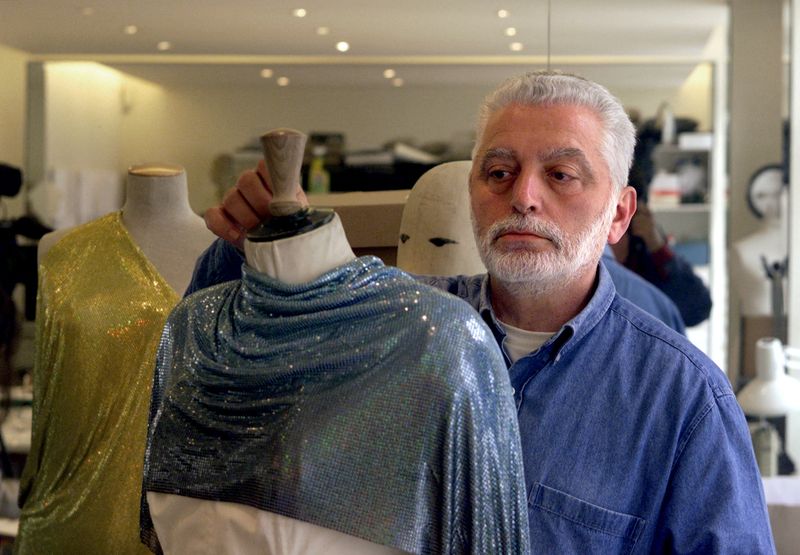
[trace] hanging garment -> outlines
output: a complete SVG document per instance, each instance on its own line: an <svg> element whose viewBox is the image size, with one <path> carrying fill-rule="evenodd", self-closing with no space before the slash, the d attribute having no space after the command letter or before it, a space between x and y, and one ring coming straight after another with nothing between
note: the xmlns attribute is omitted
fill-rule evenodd
<svg viewBox="0 0 800 555"><path fill-rule="evenodd" d="M243 279L206 289L187 297L169 317L158 352L143 490L246 505L412 553L527 553L527 508L515 408L507 371L494 339L476 312L459 299L419 283L398 269L385 267L376 257L361 257L306 284L287 285L244 266ZM143 498L142 538L155 552L160 549L147 504Z"/></svg>
<svg viewBox="0 0 800 555"><path fill-rule="evenodd" d="M123 174L115 170L92 168L75 169L67 168L55 168L49 170L45 179L32 187L28 194L31 209L47 227L60 229L79 225L93 220L112 211L116 211L123 205L125 194Z"/></svg>
<svg viewBox="0 0 800 555"><path fill-rule="evenodd" d="M180 299L134 242L122 224L119 211L74 229L50 249L40 265L39 290L36 321L37 349L34 367L33 428L31 449L21 480L20 503L22 507L19 534L15 542L16 553L44 553L119 554L147 552L139 541L138 516L147 419L156 349L166 316Z"/></svg>

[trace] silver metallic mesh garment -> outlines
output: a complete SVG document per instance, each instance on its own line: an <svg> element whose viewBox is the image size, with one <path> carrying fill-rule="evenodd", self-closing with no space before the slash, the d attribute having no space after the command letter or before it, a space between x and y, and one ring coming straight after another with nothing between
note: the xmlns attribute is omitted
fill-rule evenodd
<svg viewBox="0 0 800 555"><path fill-rule="evenodd" d="M473 309L461 300L421 284L399 270L385 266L375 257L362 257L303 285L286 285L244 266L244 279L208 288L184 299L168 318L158 353L144 479L144 490L245 504L413 553L527 554L527 510L516 413L506 369L493 337ZM159 548L143 495L142 540L156 552Z"/></svg>

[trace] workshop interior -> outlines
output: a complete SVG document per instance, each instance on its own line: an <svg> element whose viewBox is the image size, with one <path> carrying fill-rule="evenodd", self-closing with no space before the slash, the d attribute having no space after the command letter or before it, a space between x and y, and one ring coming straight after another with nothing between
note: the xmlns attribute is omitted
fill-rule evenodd
<svg viewBox="0 0 800 555"><path fill-rule="evenodd" d="M556 70L577 74L602 84L620 100L635 127L637 142L629 181L659 243L688 264L705 296L702 302L676 300L689 341L724 371L747 421L778 553L795 553L800 541L800 197L800 63L800 2L793 0L613 0L609 2L532 0L441 2L406 1L191 2L12 0L0 2L0 349L0 553L12 552L19 525L20 480L36 453L30 440L36 429L35 411L58 411L60 390L79 397L100 383L77 386L70 375L93 371L96 357L83 368L78 355L47 335L64 324L56 313L68 292L67 275L89 270L79 262L89 249L69 231L96 223L98 236L116 236L132 183L145 180L186 191L180 208L192 226L183 250L171 255L181 275L137 279L158 289L158 298L141 298L114 273L94 272L85 287L119 283L96 308L99 320L147 304L149 316L126 315L127 324L82 340L86 355L106 348L109 337L136 332L151 317L162 323L189 283L195 261L214 238L201 221L207 210L219 204L240 175L266 159L275 183L287 179L287 192L275 194L291 206L246 236L255 246L340 225L355 256L374 255L385 265L416 274L476 274L484 271L471 237L467 181L475 140L476 107L500 81L525 71ZM147 421L153 370L150 358L132 380L115 388L143 387L142 406L124 414ZM459 231L434 231L414 221L426 234L409 232L412 217L440 222L425 202L446 207ZM418 200L430 171L438 171L455 186ZM92 453L73 453L65 441L59 468L37 460L41 473L68 471L70 457L92 457ZM107 354L118 362L147 346L155 353L158 335ZM74 425L107 409L102 403L61 419ZM649 238L630 232L629 249L649 249ZM303 190L312 208L297 205L294 184ZM466 250L446 259L448 242ZM145 235L143 241L168 243L170 238ZM120 241L130 261L139 251ZM42 388L43 376L52 376L53 388Z"/></svg>

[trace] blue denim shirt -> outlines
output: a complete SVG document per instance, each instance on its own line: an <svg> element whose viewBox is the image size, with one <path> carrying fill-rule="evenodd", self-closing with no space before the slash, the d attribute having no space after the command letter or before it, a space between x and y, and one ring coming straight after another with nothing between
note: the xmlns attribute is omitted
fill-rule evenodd
<svg viewBox="0 0 800 555"><path fill-rule="evenodd" d="M601 262L596 289L588 305L539 349L510 365L509 371L517 405L528 495L531 548L532 553L774 553L774 548L762 486L745 419L724 373L686 339L617 294L609 274ZM425 280L465 299L482 315L502 347L505 337L493 314L486 275Z"/></svg>
<svg viewBox="0 0 800 555"><path fill-rule="evenodd" d="M611 277L618 294L661 321L671 328L685 335L685 325L678 308L672 300L657 287L616 261L610 247L606 246L602 256L602 260Z"/></svg>
<svg viewBox="0 0 800 555"><path fill-rule="evenodd" d="M518 412L528 499L531 553L737 553L748 554L775 553L760 477L744 417L725 374L686 339L617 294L609 273L601 262L594 294L586 307L537 350L508 367ZM424 279L466 300L482 315L502 347L505 337L491 307L488 277L483 276ZM191 290L239 276L242 258L234 249L217 242L199 262Z"/></svg>

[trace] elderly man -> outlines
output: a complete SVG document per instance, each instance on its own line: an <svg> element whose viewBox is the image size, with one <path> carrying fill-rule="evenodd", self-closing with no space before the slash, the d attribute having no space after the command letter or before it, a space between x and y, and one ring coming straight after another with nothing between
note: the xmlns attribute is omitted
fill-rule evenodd
<svg viewBox="0 0 800 555"><path fill-rule="evenodd" d="M579 77L541 71L509 79L487 97L480 114L469 187L475 235L489 275L430 278L425 280L467 300L490 326L506 358L517 406L528 494L531 549L533 553L774 553L764 498L745 420L725 375L684 338L617 295L601 257L606 242L615 243L625 232L637 205L635 191L626 185L635 139L633 127L618 100L602 87ZM233 245L269 211L268 171L262 165L257 172L245 173L220 205L206 214L208 228L230 242L217 241L197 264L194 289L239 276L242 258Z"/></svg>

